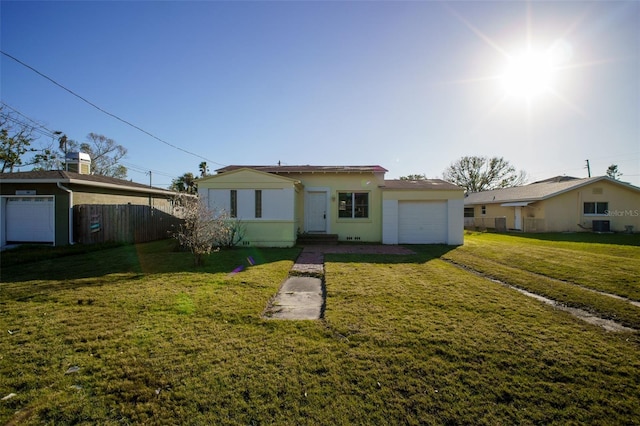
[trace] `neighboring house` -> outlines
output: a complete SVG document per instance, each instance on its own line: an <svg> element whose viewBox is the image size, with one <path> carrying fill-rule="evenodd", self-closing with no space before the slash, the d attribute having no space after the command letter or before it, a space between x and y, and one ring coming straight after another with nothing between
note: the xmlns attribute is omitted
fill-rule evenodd
<svg viewBox="0 0 640 426"><path fill-rule="evenodd" d="M0 173L0 246L15 243L50 243L54 245L66 245L74 242L73 229L73 206L85 204L120 204L147 205L165 210L169 210L174 192L128 181L103 176L83 174L65 171L29 171L31 172Z"/></svg>
<svg viewBox="0 0 640 426"><path fill-rule="evenodd" d="M465 209L465 228L496 228L496 220L506 220L506 229L528 232L614 231L621 232L640 231L640 188L606 177L579 178L560 176L527 185L468 194L464 201Z"/></svg>
<svg viewBox="0 0 640 426"><path fill-rule="evenodd" d="M383 179L387 170L378 166L248 166L233 165L219 169L216 174L198 180L198 193L211 209L222 210L239 219L245 228L244 245L293 247L301 234L335 234L339 241L370 242L389 244L418 244L439 243L458 245L463 243L463 189L441 180L405 181Z"/></svg>

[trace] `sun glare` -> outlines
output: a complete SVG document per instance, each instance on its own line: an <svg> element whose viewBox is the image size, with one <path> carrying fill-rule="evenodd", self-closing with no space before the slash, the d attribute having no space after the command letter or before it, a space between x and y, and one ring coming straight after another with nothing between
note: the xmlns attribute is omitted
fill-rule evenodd
<svg viewBox="0 0 640 426"><path fill-rule="evenodd" d="M505 71L501 78L502 84L505 90L508 95L528 98L532 98L540 95L548 91L552 88L553 80L553 75L555 67L552 56L546 53L539 53L528 51L521 54L510 57Z"/></svg>
<svg viewBox="0 0 640 426"><path fill-rule="evenodd" d="M560 39L555 41L546 51L534 51L530 49L516 55L510 55L504 73L500 76L500 80L507 95L530 99L546 93L554 92L554 79L556 72L562 68L571 58L571 46L565 41Z"/></svg>

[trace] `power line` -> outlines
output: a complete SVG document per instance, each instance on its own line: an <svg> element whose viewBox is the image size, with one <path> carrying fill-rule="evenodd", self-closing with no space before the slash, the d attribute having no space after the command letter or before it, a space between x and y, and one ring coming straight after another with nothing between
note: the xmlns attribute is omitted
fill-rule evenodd
<svg viewBox="0 0 640 426"><path fill-rule="evenodd" d="M2 105L10 110L34 124L28 125L22 121L17 124L22 124L29 127L42 129L46 132L50 134L52 137L55 136L55 132L47 128L43 125L34 119L26 115L10 105L1 100ZM17 122L15 119L11 121ZM7 115L5 118L9 118Z"/></svg>
<svg viewBox="0 0 640 426"><path fill-rule="evenodd" d="M1 104L33 124L30 124L15 117L7 113L0 112L0 116L5 118L7 120L24 127L28 127L42 135L54 138L59 137L58 133L47 128L32 118L26 115L10 105L0 100ZM148 175L150 171L157 175L160 175L165 177L174 178L173 175L157 170L151 169L147 167L123 161L119 161L119 163L127 167L129 171L135 172Z"/></svg>
<svg viewBox="0 0 640 426"><path fill-rule="evenodd" d="M13 107L2 101L2 105L7 108L11 110L16 114L22 117L27 120L33 124L28 123L10 115L10 113L0 113L1 116L10 121L16 124L32 129L36 131L42 135L54 138L57 136L56 132L49 129L40 123L24 114Z"/></svg>
<svg viewBox="0 0 640 426"><path fill-rule="evenodd" d="M29 65L25 63L13 56L1 50L0 51L2 54L18 63L44 78L48 80L52 83L57 86L103 113L137 130L168 146L193 156L218 165L225 166L224 164L216 162L205 157L182 148L168 142L158 137L136 125L102 108L61 84Z"/></svg>
<svg viewBox="0 0 640 426"><path fill-rule="evenodd" d="M165 177L174 178L175 176L168 174L164 172L144 167L139 165L133 164L128 162L120 161L120 163L129 168L137 172L142 173L148 174L151 171L155 175L161 175Z"/></svg>

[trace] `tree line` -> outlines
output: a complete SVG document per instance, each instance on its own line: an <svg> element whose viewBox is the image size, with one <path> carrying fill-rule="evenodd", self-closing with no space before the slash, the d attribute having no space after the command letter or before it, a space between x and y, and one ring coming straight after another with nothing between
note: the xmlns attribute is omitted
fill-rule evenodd
<svg viewBox="0 0 640 426"><path fill-rule="evenodd" d="M463 188L466 193L471 193L518 186L527 183L528 178L526 172L522 170L516 171L515 167L502 157L464 156L449 165L444 171L442 176L443 180L447 181ZM617 181L623 174L618 171L618 166L614 164L608 167L605 175ZM427 180L426 174L411 174L406 176L402 176L400 180Z"/></svg>
<svg viewBox="0 0 640 426"><path fill-rule="evenodd" d="M66 157L68 153L77 152L83 152L91 156L91 174L100 175L123 179L127 178L127 168L119 162L127 155L127 149L114 140L103 135L91 132L87 136L85 142L80 142L70 139L63 132L57 131L52 133L51 141L42 143L36 135L39 126L29 124L20 119L17 115L3 106L0 106L0 173L12 173L24 167L31 167L31 170L62 170L66 168Z"/></svg>

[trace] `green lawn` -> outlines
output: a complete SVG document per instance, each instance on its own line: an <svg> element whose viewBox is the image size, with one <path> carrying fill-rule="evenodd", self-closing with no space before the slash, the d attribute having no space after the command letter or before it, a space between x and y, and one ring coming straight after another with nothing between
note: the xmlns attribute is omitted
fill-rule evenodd
<svg viewBox="0 0 640 426"><path fill-rule="evenodd" d="M496 271L527 285L542 278L574 288L575 296L586 287L606 286L607 292L636 297L640 247L621 243L559 242L475 233L459 248L436 246L416 247L416 256L326 255L327 304L324 321L285 322L261 319L261 314L292 266L299 249L240 249L213 253L203 268L194 269L190 255L173 251L170 241L52 256L39 255L25 263L3 252L0 293L0 398L13 393L14 397L0 401L0 424L128 424L132 423L231 424L635 424L640 416L640 333L610 333L454 265L454 261L489 275ZM617 262L593 281L588 275L608 262ZM531 247L527 258L514 254ZM563 255L563 267L554 264ZM587 262L578 253L590 254Z"/></svg>
<svg viewBox="0 0 640 426"><path fill-rule="evenodd" d="M625 301L584 290L590 289L640 301L640 235L613 234L609 235L579 234L559 234L559 238L576 238L577 242L558 241L553 243L545 233L539 240L535 234L526 236L487 234L467 234L465 246L446 254L443 258L471 268L486 275L504 282L550 298L569 306L584 309L604 318L616 320L624 325L640 330L640 308Z"/></svg>

